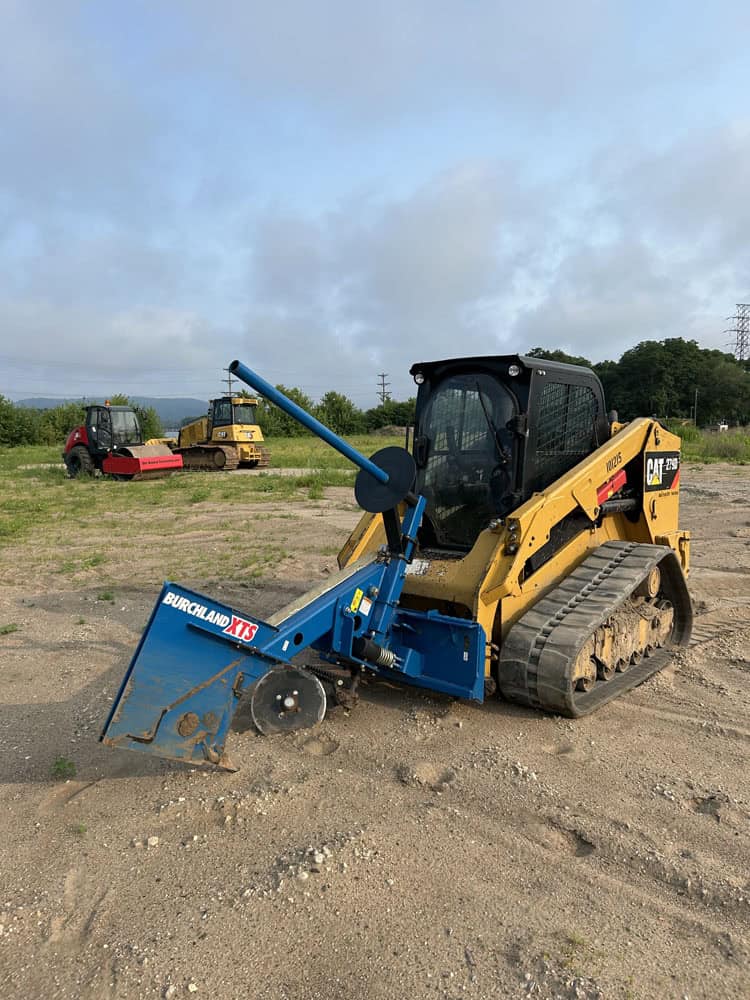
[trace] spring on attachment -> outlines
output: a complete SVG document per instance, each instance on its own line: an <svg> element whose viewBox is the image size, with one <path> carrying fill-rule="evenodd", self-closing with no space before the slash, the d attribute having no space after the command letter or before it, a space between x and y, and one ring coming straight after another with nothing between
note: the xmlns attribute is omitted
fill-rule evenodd
<svg viewBox="0 0 750 1000"><path fill-rule="evenodd" d="M385 648L381 648L375 663L381 667L389 668L393 666L396 660L396 654L392 651Z"/></svg>
<svg viewBox="0 0 750 1000"><path fill-rule="evenodd" d="M385 668L392 668L397 662L397 655L392 651L379 645L369 638L359 637L352 643L352 652L360 659L365 660L377 666Z"/></svg>

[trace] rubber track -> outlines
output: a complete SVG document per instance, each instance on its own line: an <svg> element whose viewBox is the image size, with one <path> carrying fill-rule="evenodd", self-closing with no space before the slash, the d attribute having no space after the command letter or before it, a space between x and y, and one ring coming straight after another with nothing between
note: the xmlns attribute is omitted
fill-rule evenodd
<svg viewBox="0 0 750 1000"><path fill-rule="evenodd" d="M688 644L692 623L692 609L684 577L676 554L668 547L630 542L608 542L598 548L563 581L542 599L511 628L502 646L498 668L498 680L502 695L507 699L567 717L581 717L638 685L665 666L674 647ZM670 643L608 681L598 680L589 692L574 691L571 681L572 669L579 651L597 627L613 615L651 570L657 564L662 572L662 592L674 606L674 625Z"/></svg>
<svg viewBox="0 0 750 1000"><path fill-rule="evenodd" d="M178 453L182 455L184 467L189 470L202 470L226 472L235 470L239 464L238 452L230 446L212 444L210 445L198 445L179 450ZM222 467L217 467L210 458L211 454L218 450L223 451L226 456L226 464Z"/></svg>

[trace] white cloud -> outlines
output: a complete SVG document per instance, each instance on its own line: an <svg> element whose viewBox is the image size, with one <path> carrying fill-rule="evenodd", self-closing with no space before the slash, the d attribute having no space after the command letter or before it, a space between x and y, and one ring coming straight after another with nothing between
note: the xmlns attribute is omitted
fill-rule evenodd
<svg viewBox="0 0 750 1000"><path fill-rule="evenodd" d="M515 5L416 2L357 5L344 0L267 4L226 0L218 10L196 0L122 7L68 0L47 7L42 19L22 0L7 0L0 15L0 269L0 393L49 378L65 393L111 373L180 394L188 381L214 392L221 368L236 355L274 380L303 386L316 396L335 385L364 405L375 401L376 372L388 371L397 396L414 391L406 372L414 360L458 354L508 352L542 344L594 357L615 356L644 337L689 336L721 347L723 317L749 293L750 129L727 106L748 81L739 4L690 17L666 2L642 30L637 10L586 0Z"/></svg>

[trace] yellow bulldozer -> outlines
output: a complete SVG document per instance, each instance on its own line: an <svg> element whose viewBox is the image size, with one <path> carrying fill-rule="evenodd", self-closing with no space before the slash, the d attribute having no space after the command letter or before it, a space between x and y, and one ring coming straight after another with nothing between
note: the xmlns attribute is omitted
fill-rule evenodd
<svg viewBox="0 0 750 1000"><path fill-rule="evenodd" d="M170 443L173 450L182 456L184 468L196 470L231 471L241 466L249 468L267 468L270 460L269 450L265 447L262 432L257 422L258 398L243 396L227 395L210 401L207 415L192 421L180 429L178 439Z"/></svg>

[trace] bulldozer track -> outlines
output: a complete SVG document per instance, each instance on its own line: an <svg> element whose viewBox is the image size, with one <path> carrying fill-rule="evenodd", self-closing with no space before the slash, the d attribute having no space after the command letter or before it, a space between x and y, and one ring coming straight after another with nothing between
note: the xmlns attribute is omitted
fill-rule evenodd
<svg viewBox="0 0 750 1000"><path fill-rule="evenodd" d="M688 593L677 557L669 547L618 541L603 544L511 628L502 646L498 670L499 686L504 698L570 718L583 716L641 683L667 665L674 647L688 644L692 622L692 611ZM656 566L661 572L663 594L674 607L674 621L667 644L645 654L641 661L607 679L600 679L588 691L575 690L574 665L584 646L600 626L615 615Z"/></svg>
<svg viewBox="0 0 750 1000"><path fill-rule="evenodd" d="M230 446L210 444L212 445L195 445L188 448L179 449L178 453L182 455L184 468L191 470L232 471L238 468L239 462L238 452ZM219 457L219 453L224 455L223 463Z"/></svg>
<svg viewBox="0 0 750 1000"><path fill-rule="evenodd" d="M260 450L261 454L261 458L257 462L254 467L259 469L268 468L270 464L270 454L269 450L265 447L261 446L259 450Z"/></svg>

